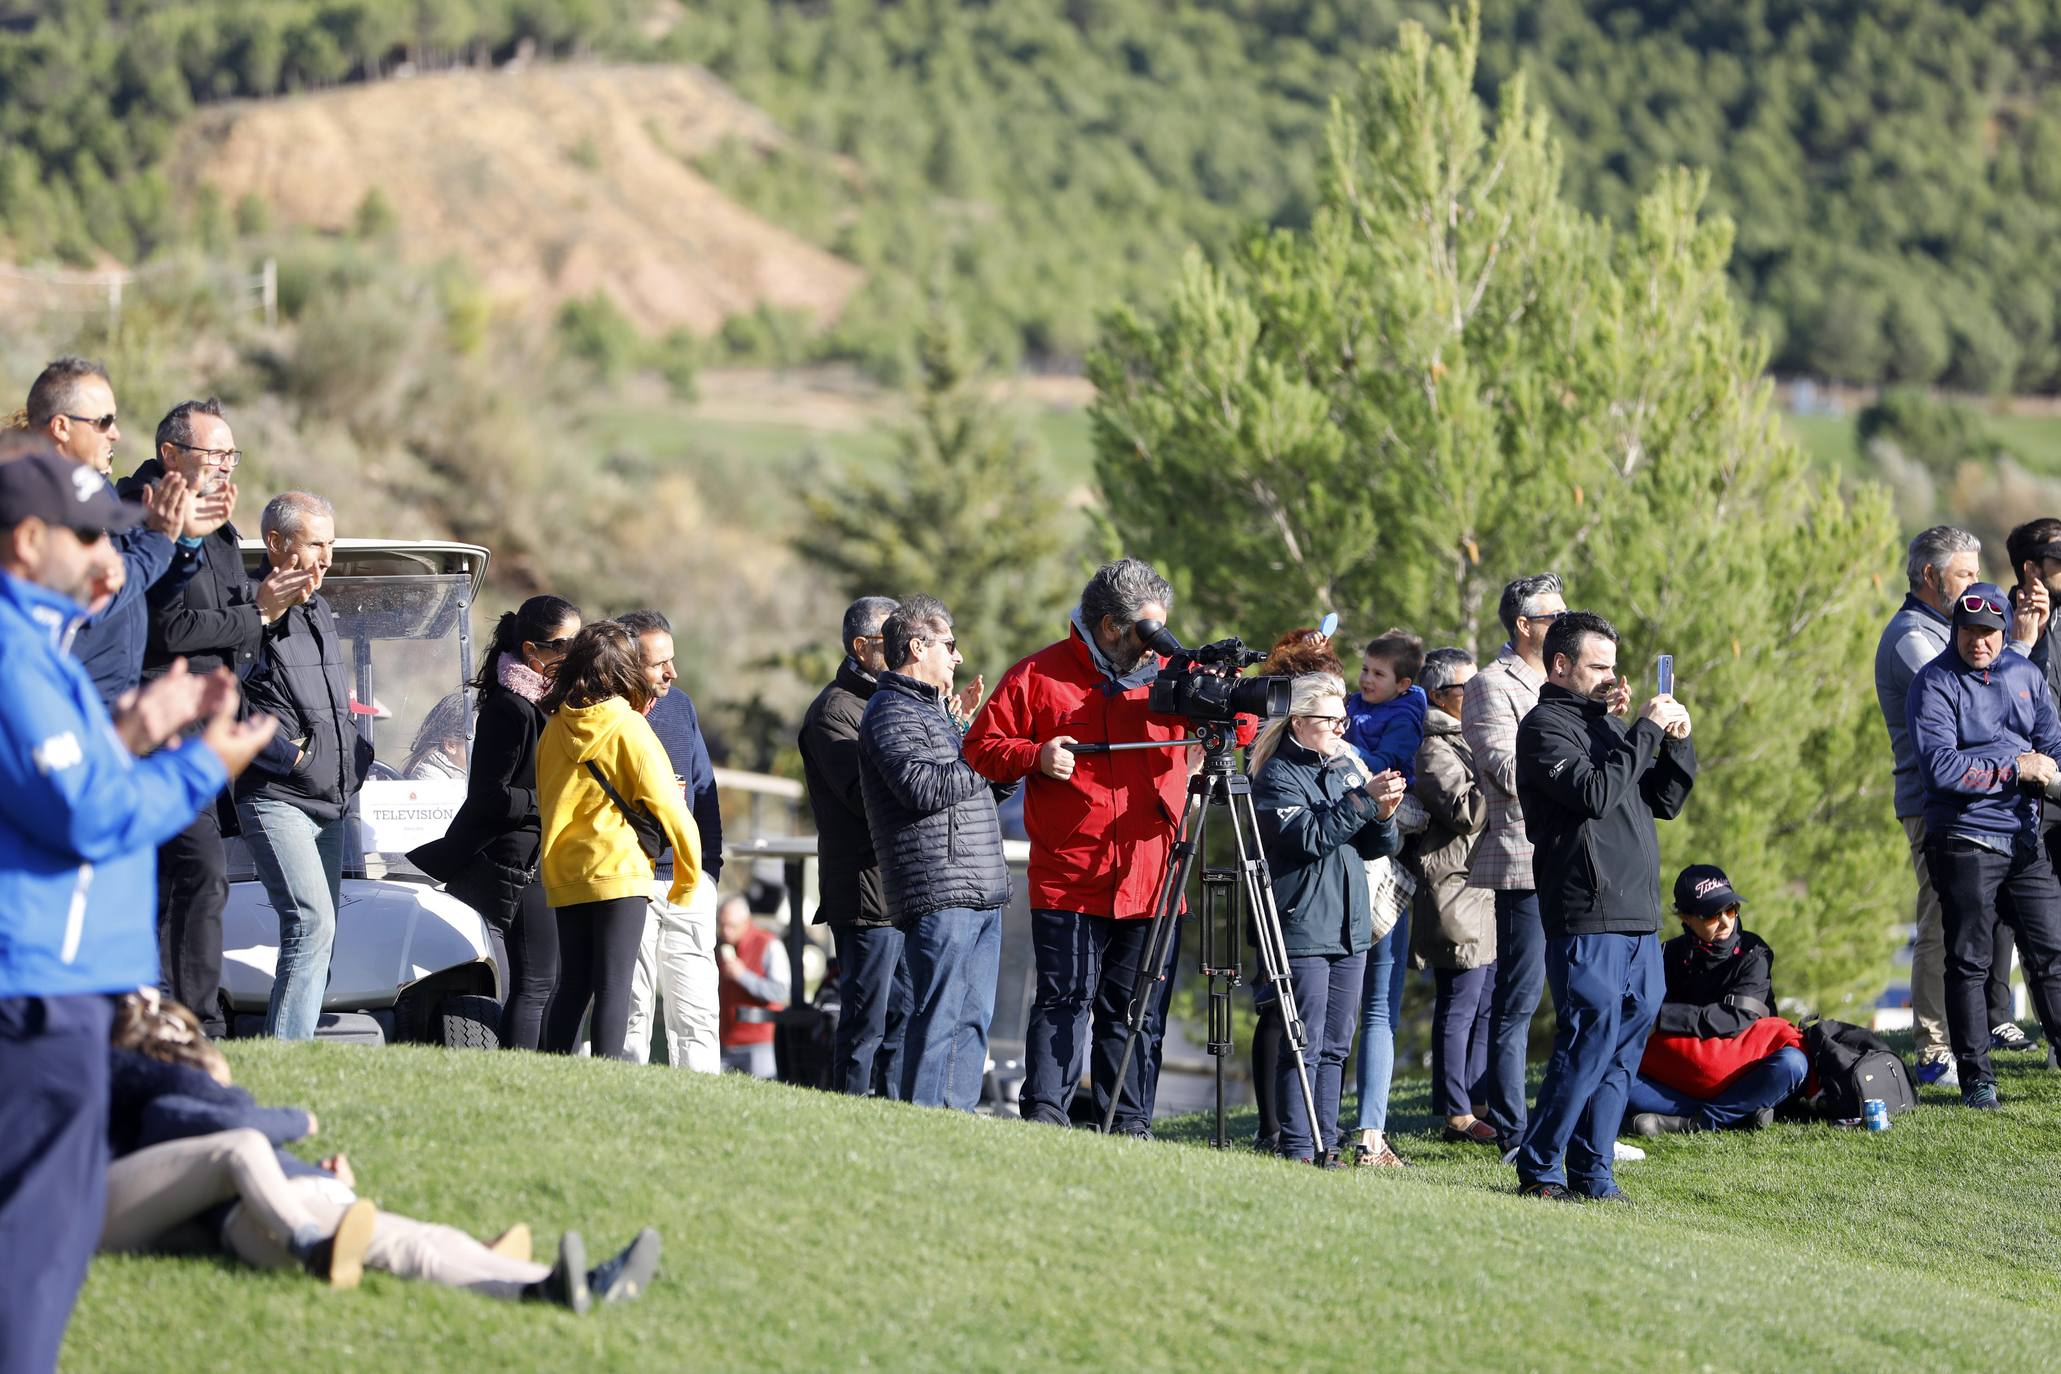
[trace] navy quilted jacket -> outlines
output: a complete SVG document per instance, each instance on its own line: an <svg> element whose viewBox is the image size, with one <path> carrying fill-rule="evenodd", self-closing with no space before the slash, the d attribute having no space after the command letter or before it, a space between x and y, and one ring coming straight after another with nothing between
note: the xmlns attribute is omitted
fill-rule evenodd
<svg viewBox="0 0 2061 1374"><path fill-rule="evenodd" d="M880 862L889 911L898 925L945 908L990 909L1006 905L1011 889L995 802L1013 792L1014 785L992 784L962 759L960 733L948 716L939 688L891 671L882 674L860 722L860 779L874 851Z"/></svg>

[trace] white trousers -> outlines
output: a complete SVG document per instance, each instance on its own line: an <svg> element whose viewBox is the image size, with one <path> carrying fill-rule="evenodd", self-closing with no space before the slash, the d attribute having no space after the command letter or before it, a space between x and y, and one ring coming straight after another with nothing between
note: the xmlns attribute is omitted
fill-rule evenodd
<svg viewBox="0 0 2061 1374"><path fill-rule="evenodd" d="M676 905L664 900L670 884L655 883L633 978L625 1053L637 1062L649 1063L656 1002L663 1002L670 1063L675 1067L713 1074L721 1072L718 995L719 975L715 958L717 897L716 880L703 872L687 905Z"/></svg>

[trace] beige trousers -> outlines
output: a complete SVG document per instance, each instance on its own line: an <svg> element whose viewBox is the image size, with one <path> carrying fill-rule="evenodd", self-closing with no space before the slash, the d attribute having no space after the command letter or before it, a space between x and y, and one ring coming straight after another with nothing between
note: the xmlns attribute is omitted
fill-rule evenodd
<svg viewBox="0 0 2061 1374"><path fill-rule="evenodd" d="M287 1242L304 1225L330 1235L355 1197L336 1180L284 1176L270 1142L257 1130L243 1129L163 1143L114 1161L108 1171L108 1201L100 1247L103 1252L208 1248L211 1240L192 1223L218 1204L233 1202L219 1240L230 1253L257 1267L288 1268L297 1263ZM547 1266L502 1257L460 1230L380 1212L365 1260L366 1266L405 1278L421 1279L509 1300L519 1297L523 1287L549 1276Z"/></svg>

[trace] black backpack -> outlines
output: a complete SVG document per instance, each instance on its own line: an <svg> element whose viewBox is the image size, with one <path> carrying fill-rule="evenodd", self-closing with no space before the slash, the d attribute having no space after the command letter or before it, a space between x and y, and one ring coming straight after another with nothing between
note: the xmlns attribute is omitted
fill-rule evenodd
<svg viewBox="0 0 2061 1374"><path fill-rule="evenodd" d="M1817 1020L1804 1028L1805 1051L1815 1072L1819 1091L1810 1104L1818 1117L1831 1120L1852 1120L1862 1118L1866 1099L1880 1099L1891 1116L1910 1110L1917 1105L1915 1086L1908 1066L1881 1038L1865 1028L1836 1020Z"/></svg>

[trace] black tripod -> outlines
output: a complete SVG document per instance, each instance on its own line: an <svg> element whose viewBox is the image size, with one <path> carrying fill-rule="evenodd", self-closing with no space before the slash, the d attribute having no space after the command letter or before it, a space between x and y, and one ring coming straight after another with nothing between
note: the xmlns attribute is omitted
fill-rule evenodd
<svg viewBox="0 0 2061 1374"><path fill-rule="evenodd" d="M1178 919L1189 880L1205 847L1208 817L1219 808L1228 813L1236 851L1235 868L1204 868L1201 907L1201 971L1208 982L1208 1051L1215 1061L1216 1106L1213 1145L1226 1148L1225 1057L1233 1052L1232 997L1241 980L1240 961L1248 912L1256 938L1262 971L1278 991L1285 1036L1295 1058L1298 1083L1313 1132L1318 1118L1304 1053L1307 1040L1290 981L1284 936L1261 846L1249 779L1233 767L1234 728L1229 724L1202 723L1195 739L1102 746L1094 751L1203 745L1204 765L1190 780L1185 806L1153 916L1147 947L1127 1014L1128 1032L1102 1129L1112 1131L1130 1064L1178 935ZM1073 752L1089 752L1089 746L1076 745Z"/></svg>

